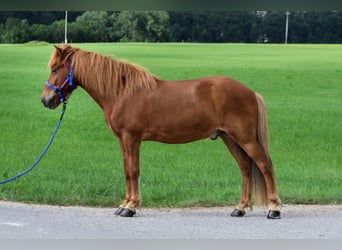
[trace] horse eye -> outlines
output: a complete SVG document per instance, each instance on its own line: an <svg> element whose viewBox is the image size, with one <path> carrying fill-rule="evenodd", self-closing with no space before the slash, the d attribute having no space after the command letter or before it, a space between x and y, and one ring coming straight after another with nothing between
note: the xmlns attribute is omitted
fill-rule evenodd
<svg viewBox="0 0 342 250"><path fill-rule="evenodd" d="M51 72L54 73L56 73L57 72L57 68L52 68Z"/></svg>

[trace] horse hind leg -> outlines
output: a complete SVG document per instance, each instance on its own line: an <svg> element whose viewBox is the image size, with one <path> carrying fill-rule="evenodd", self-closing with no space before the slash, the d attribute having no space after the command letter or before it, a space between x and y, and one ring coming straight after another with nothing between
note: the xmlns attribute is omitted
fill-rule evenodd
<svg viewBox="0 0 342 250"><path fill-rule="evenodd" d="M236 217L241 217L245 215L245 208L252 208L251 197L251 185L250 187L251 179L251 170L250 166L251 162L250 158L248 156L240 146L232 140L230 136L226 134L221 134L220 136L235 159L239 166L240 170L242 174L242 192L241 199L239 203L235 208L231 214L231 216Z"/></svg>
<svg viewBox="0 0 342 250"><path fill-rule="evenodd" d="M256 192L257 193L256 198L259 199L261 204L267 204L269 209L268 218L273 219L280 218L280 210L281 202L277 190L275 177L272 162L270 158L264 151L258 143L252 143L243 146L246 152L253 161L254 173L255 176L259 176L255 182Z"/></svg>

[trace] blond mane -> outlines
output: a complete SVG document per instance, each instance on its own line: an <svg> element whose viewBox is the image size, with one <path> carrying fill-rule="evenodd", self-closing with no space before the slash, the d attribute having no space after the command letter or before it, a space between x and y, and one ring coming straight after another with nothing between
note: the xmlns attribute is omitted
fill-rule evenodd
<svg viewBox="0 0 342 250"><path fill-rule="evenodd" d="M114 59L110 56L106 56L96 53L74 48L68 45L65 45L60 48L63 52L58 60L58 51L56 50L50 60L49 65L50 69L54 63L62 62L74 54L74 65L75 79L80 83L83 88L95 91L103 98L109 98L121 96L123 94L131 94L142 89L152 89L157 87L157 82L159 78L142 67L138 65L127 62L128 61Z"/></svg>

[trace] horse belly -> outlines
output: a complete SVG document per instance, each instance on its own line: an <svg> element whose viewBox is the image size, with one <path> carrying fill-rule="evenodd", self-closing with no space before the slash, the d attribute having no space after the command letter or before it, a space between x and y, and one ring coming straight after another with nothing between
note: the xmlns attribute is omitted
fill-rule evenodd
<svg viewBox="0 0 342 250"><path fill-rule="evenodd" d="M218 126L217 118L214 112L212 112L206 107L202 107L200 103L193 105L189 103L185 105L179 105L179 102L178 105L174 104L172 109L166 108L159 107L158 112L154 111L152 117L148 120L150 120L148 128L145 134L145 140L151 140L174 144L190 142L207 138L217 130Z"/></svg>
<svg viewBox="0 0 342 250"><path fill-rule="evenodd" d="M203 126L195 126L192 128L185 127L183 126L178 126L180 127L166 128L164 127L157 131L150 131L146 133L143 139L144 140L163 142L163 143L178 144L191 142L203 139L210 137L211 134L215 133L215 129L209 128L203 128Z"/></svg>

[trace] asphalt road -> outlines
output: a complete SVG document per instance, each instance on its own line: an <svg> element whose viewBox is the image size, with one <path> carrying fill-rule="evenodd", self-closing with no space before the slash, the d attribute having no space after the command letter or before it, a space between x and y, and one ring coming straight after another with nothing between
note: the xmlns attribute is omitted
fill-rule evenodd
<svg viewBox="0 0 342 250"><path fill-rule="evenodd" d="M267 220L266 215L266 210L259 208L250 211L242 218L233 218L228 216L234 207L193 208L185 209L155 209L143 208L138 212L136 217L130 218L122 218L114 215L114 209L104 208L69 207L38 205L31 205L19 203L0 201L0 239L233 239L342 239L342 205L284 205L282 212L282 220Z"/></svg>

